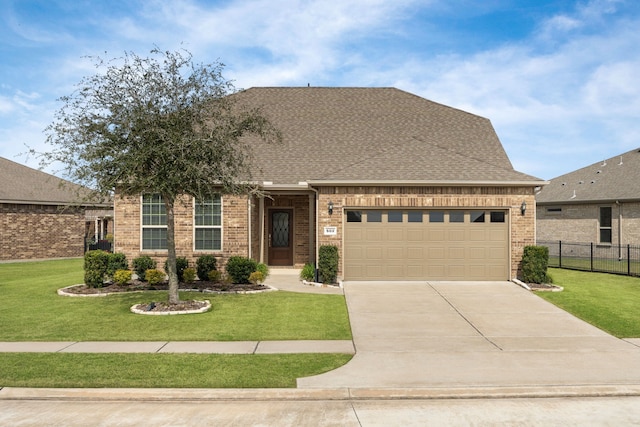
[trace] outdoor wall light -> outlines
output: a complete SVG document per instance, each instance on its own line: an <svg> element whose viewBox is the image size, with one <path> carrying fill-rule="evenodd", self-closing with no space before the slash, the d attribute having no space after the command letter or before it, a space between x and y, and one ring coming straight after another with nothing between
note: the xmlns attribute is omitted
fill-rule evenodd
<svg viewBox="0 0 640 427"><path fill-rule="evenodd" d="M332 215L334 206L332 201L329 201L328 206L328 214L331 215Z"/></svg>
<svg viewBox="0 0 640 427"><path fill-rule="evenodd" d="M523 201L520 207L521 214L524 216L526 212L527 204L526 206L526 201Z"/></svg>

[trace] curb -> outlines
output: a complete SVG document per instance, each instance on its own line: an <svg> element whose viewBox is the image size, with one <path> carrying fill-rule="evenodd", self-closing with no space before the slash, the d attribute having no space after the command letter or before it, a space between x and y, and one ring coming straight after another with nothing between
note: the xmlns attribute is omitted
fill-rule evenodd
<svg viewBox="0 0 640 427"><path fill-rule="evenodd" d="M640 384L624 385L541 386L470 387L464 388L361 388L314 389L90 389L81 389L23 388L5 387L0 389L0 401L7 400L42 401L48 400L69 401L244 401L321 401L408 400L497 399L530 399L572 397L619 397L640 396Z"/></svg>

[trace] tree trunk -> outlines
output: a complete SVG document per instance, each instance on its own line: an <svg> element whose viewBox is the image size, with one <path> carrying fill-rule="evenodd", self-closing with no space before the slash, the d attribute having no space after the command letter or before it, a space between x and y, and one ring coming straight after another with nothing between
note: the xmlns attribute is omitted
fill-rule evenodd
<svg viewBox="0 0 640 427"><path fill-rule="evenodd" d="M175 230L174 207L175 202L172 198L164 196L164 200L166 212L167 226L167 247L168 251L167 268L167 274L169 278L168 301L171 304L175 304L179 303L179 291L176 261Z"/></svg>

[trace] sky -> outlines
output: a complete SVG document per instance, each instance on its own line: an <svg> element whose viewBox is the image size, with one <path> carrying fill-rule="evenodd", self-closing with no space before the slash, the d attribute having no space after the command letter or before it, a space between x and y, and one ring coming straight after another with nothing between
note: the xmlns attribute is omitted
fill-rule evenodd
<svg viewBox="0 0 640 427"><path fill-rule="evenodd" d="M97 73L89 57L115 58L127 51L146 57L155 46L163 50L188 49L197 63L224 62L224 75L237 89L271 86L393 87L490 119L516 171L547 180L640 147L640 0L163 0L0 0L0 156L38 169L39 159L25 154L28 150L49 151L44 131L62 105L58 98L71 94L83 77Z"/></svg>

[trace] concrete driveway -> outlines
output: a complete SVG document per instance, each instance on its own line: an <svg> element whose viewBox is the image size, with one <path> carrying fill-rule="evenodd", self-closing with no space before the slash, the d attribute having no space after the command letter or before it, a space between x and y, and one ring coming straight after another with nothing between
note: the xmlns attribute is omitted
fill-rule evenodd
<svg viewBox="0 0 640 427"><path fill-rule="evenodd" d="M344 287L357 355L347 365L325 374L298 380L298 388L391 388L522 387L640 385L640 348L632 342L617 339L561 310L528 291L510 282L346 282Z"/></svg>

